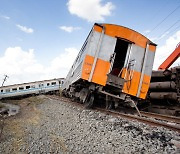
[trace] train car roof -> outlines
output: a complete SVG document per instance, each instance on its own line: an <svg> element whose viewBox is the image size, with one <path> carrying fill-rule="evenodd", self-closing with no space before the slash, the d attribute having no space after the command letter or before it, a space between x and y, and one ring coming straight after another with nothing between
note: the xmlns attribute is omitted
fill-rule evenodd
<svg viewBox="0 0 180 154"><path fill-rule="evenodd" d="M41 82L46 82L56 80L63 80L65 78L53 78L55 79L44 80L31 82L23 83L10 85L0 87L0 89L3 88L5 88L13 86L18 86L26 84L29 84Z"/></svg>
<svg viewBox="0 0 180 154"><path fill-rule="evenodd" d="M146 37L140 33L136 31L126 27L120 25L104 23L95 23L94 26L94 30L100 32L102 32L103 27L105 29L104 33L109 36L118 38L126 40L130 42L138 45L144 48L146 48L147 43L153 46L157 46L156 44L151 41Z"/></svg>

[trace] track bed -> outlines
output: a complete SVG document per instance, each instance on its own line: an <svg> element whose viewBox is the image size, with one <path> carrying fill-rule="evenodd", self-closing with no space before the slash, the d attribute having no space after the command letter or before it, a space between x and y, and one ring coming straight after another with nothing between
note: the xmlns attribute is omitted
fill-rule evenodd
<svg viewBox="0 0 180 154"><path fill-rule="evenodd" d="M116 118L110 115L92 110L87 110L83 108L79 108L79 106L65 98L60 98L57 96L37 96L39 97L28 98L16 101L16 104L20 104L21 108L20 113L5 120L5 123L3 135L1 139L0 149L0 153L42 153L122 153L168 153L179 152L178 146L180 138L178 133L162 128L152 127L142 123L130 121L121 117Z"/></svg>

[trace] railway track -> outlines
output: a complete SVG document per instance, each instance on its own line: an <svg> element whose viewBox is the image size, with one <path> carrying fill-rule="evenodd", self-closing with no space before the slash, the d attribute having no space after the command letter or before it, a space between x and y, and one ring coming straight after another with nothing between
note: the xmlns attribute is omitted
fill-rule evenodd
<svg viewBox="0 0 180 154"><path fill-rule="evenodd" d="M111 110L107 110L103 108L95 107L94 106L94 110L96 110L106 114L109 114L116 117L120 117L125 118L131 120L136 120L143 123L153 126L159 127L163 127L171 130L176 131L179 133L180 133L180 118L171 116L164 115L141 111L140 114L141 112L142 117L136 116L138 115L126 114ZM77 106L81 108L84 108L83 104L78 103L70 101L67 101L67 97L64 101L72 104ZM52 96L48 97L51 98L58 100L60 100L62 99ZM159 120L156 120L157 119ZM162 121L159 121L160 120Z"/></svg>
<svg viewBox="0 0 180 154"><path fill-rule="evenodd" d="M171 130L176 131L179 133L180 133L180 125L176 124L170 124L166 122L156 121L158 120L153 119L149 119L150 115L151 115L155 116L153 118L155 118L162 120L162 119L168 121L169 123L170 117L162 115L159 115L156 117L155 114L143 112L142 117L136 116L137 115L126 114L115 111L108 110L100 108L95 108L95 109L104 113L114 115L112 116L120 117L132 120L136 120L140 122L142 122L146 124L154 126L163 127ZM171 122L174 119L176 119L176 117L171 117ZM143 117L144 116L146 117ZM147 117L149 118L146 118Z"/></svg>
<svg viewBox="0 0 180 154"><path fill-rule="evenodd" d="M145 117L149 117L161 120L174 123L180 124L180 118L178 117L170 116L159 114L148 112L146 112L140 111L141 115Z"/></svg>

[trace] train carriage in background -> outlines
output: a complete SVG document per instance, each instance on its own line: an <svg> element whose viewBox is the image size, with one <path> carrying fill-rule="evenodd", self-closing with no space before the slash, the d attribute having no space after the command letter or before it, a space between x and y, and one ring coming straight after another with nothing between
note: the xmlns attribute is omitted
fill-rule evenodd
<svg viewBox="0 0 180 154"><path fill-rule="evenodd" d="M39 81L31 82L27 83L17 84L5 86L0 87L0 99L15 97L20 97L30 95L38 94L55 93L59 93L59 91L64 81L64 78L57 78L59 79L54 79Z"/></svg>
<svg viewBox="0 0 180 154"><path fill-rule="evenodd" d="M68 74L62 87L64 94L68 96L73 97L79 98L80 101L84 103L86 107L92 107L95 97L104 97L108 103L106 107L109 108L112 106L112 100L119 104L122 103L128 105L135 105L138 99L145 99L150 83L152 69L156 47L156 45L147 38L141 34L135 31L125 27L117 25L109 24L99 24L95 23L87 38L84 43L71 68Z"/></svg>

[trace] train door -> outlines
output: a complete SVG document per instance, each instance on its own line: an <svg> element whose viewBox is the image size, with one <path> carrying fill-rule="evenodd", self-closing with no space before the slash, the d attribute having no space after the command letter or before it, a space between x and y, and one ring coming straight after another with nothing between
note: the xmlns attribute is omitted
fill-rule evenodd
<svg viewBox="0 0 180 154"><path fill-rule="evenodd" d="M115 48L114 53L111 60L111 71L109 75L108 76L108 83L122 90L122 92L135 96L137 96L136 95L138 91L138 87L140 82L142 66L143 65L144 57L145 53L144 48L139 47L132 42L130 42L126 40L121 39L117 39L116 45ZM113 84L111 83L109 82L113 82Z"/></svg>
<svg viewBox="0 0 180 154"><path fill-rule="evenodd" d="M128 59L126 58L127 56L128 46L129 48L130 43L126 41L121 39L117 39L117 40L114 52L112 56L111 65L111 70L110 74L114 75L115 76L120 76L123 70L125 64Z"/></svg>
<svg viewBox="0 0 180 154"><path fill-rule="evenodd" d="M119 93L123 88L125 80L123 75L123 78L122 75L124 73L124 69L126 66L129 60L130 56L131 45L132 43L128 41L121 39L117 38L117 39L114 52L110 60L111 66L110 73L106 76L108 76L107 81L107 85L109 85L115 87L116 87L116 89L115 91ZM112 87L111 89L113 89Z"/></svg>

